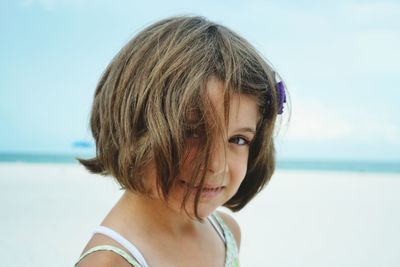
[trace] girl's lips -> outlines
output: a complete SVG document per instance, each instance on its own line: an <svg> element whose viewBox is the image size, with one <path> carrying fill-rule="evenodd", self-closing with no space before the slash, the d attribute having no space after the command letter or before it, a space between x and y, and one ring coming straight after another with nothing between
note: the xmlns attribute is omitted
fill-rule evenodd
<svg viewBox="0 0 400 267"><path fill-rule="evenodd" d="M220 188L224 188L225 186L218 185L204 184L202 189L203 191L206 190L215 190ZM184 186L188 187L189 185L189 183L183 180L179 180L179 184L182 186ZM194 189L198 189L199 187L198 185L193 187Z"/></svg>
<svg viewBox="0 0 400 267"><path fill-rule="evenodd" d="M220 194L225 188L225 186L215 185L205 184L202 189L201 192L200 197L203 198L212 198ZM179 185L183 186L184 187L188 187L189 185L189 183L183 180L179 180ZM197 189L198 191L198 186L194 186L193 188L193 192L191 193L196 193Z"/></svg>

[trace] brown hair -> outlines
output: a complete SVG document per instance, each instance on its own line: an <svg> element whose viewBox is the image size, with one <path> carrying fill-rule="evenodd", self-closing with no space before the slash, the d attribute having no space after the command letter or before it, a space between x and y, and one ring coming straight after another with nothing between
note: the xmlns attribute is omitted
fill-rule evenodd
<svg viewBox="0 0 400 267"><path fill-rule="evenodd" d="M185 155L185 136L188 126L188 112L197 114L198 122L196 128L201 130L199 152L194 167L191 185L198 184L203 185L205 175L203 166L208 166L214 133L215 119L207 111L209 104L205 91L206 83L211 77L215 77L224 83L225 97L225 110L227 110L229 96L236 92L253 96L260 108L261 118L258 123L255 137L250 146L247 174L238 191L224 206L234 211L240 210L256 195L271 178L275 167L275 152L273 140L273 131L278 109L279 95L275 88L276 80L274 71L249 43L231 30L201 17L182 16L169 18L155 23L144 29L125 45L107 67L96 88L90 122L91 128L96 144L96 156L91 159L78 159L82 164L93 173L114 176L123 188L146 194L143 179L143 171L150 162L154 162L157 175L157 187L165 199L174 184ZM195 215L197 216L198 193L195 199ZM187 192L184 202L189 198Z"/></svg>

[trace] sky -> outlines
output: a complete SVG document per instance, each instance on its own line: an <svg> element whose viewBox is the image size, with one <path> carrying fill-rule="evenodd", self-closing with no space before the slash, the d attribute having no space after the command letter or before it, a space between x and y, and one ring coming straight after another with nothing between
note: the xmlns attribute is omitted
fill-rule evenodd
<svg viewBox="0 0 400 267"><path fill-rule="evenodd" d="M290 96L290 106L282 116L276 136L278 157L286 159L400 161L400 51L400 1L350 1L346 0L330 1L200 1L191 3L187 1L130 1L19 0L0 2L0 153L55 153L64 154L85 153L94 150L84 145L92 140L88 125L89 113L95 86L102 72L119 49L139 31L151 23L166 17L176 15L201 15L229 27L250 41L275 68L285 80Z"/></svg>

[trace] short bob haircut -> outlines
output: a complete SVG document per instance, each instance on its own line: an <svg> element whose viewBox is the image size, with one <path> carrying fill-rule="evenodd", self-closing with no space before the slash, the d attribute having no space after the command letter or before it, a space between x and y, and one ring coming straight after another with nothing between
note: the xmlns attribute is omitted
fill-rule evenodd
<svg viewBox="0 0 400 267"><path fill-rule="evenodd" d="M206 84L209 79L215 77L224 84L224 101L225 115L229 111L229 97L233 92L252 96L259 106L261 116L258 122L255 137L250 145L247 172L238 192L223 205L233 211L241 210L269 181L275 169L275 152L273 138L273 131L279 107L279 93L276 89L277 75L272 68L248 42L230 29L197 16L180 16L159 21L145 28L124 46L107 67L96 87L90 121L91 130L96 144L96 156L91 159L77 159L92 173L114 176L122 188L147 195L144 178L144 167L153 162L157 177L157 188L166 201L172 186L176 184L179 171L185 159L185 139L188 129L193 126L188 117L189 112L196 115L196 131L200 132L199 139L200 143L193 169L192 179L182 205L189 199L189 190L195 186L203 186L215 134L222 131L223 127L213 116L206 91ZM194 201L195 215L198 219L197 209L200 193L199 189Z"/></svg>

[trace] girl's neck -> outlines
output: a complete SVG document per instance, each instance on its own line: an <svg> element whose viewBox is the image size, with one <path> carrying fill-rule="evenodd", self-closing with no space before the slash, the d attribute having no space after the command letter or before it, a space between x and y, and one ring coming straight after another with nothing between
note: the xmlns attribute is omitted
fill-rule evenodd
<svg viewBox="0 0 400 267"><path fill-rule="evenodd" d="M167 206L165 202L159 199L154 199L126 190L124 194L111 211L103 222L103 224L118 228L123 231L126 229L138 228L145 232L149 231L153 234L157 233L174 235L178 236L191 235L198 233L200 228L204 227L204 224L190 217L183 211L180 212L173 210Z"/></svg>

